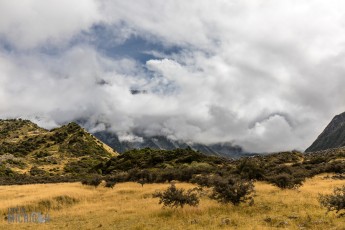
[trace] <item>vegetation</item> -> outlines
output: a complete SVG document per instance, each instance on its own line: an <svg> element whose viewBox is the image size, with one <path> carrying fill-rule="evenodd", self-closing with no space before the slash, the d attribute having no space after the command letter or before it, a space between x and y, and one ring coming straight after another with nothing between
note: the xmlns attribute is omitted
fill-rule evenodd
<svg viewBox="0 0 345 230"><path fill-rule="evenodd" d="M29 183L33 181L40 181L49 182L51 176L51 182L60 181L78 180L90 174L97 174L104 179L111 177L116 178L116 182L134 181L142 184L168 182L175 180L183 182L193 182L205 186L212 186L212 180L217 177L227 180L227 178L238 178L244 181L266 181L282 189L290 189L300 187L306 179L322 173L335 173L340 174L345 173L345 149L334 149L316 153L305 154L295 151L272 154L265 156L257 156L247 157L236 160L214 156L208 156L189 148L165 151L149 149L132 150L116 156L101 143L75 123L71 123L49 131L41 128L29 121L17 119L19 120L0 120L0 132L3 137L0 141L0 161L2 165L0 183ZM13 177L20 178L20 180L14 180Z"/></svg>
<svg viewBox="0 0 345 230"><path fill-rule="evenodd" d="M86 132L77 124L72 122L65 126L63 126L58 130L55 131L54 137L57 139L56 142L61 144L59 146L59 151L64 152L70 155L75 156L99 156L110 157L110 154L101 146L95 141L91 135Z"/></svg>
<svg viewBox="0 0 345 230"><path fill-rule="evenodd" d="M110 173L115 170L127 171L133 168L143 169L156 168L162 169L167 168L174 168L179 167L183 165L190 165L194 162L195 163L206 163L198 168L204 167L203 168L204 171L222 163L230 160L214 156L207 156L199 152L196 152L189 148L185 149L167 150L158 150L146 148L145 149L135 150L131 150L111 159L105 163L98 166L99 170L100 168L104 174Z"/></svg>
<svg viewBox="0 0 345 230"><path fill-rule="evenodd" d="M199 205L199 199L196 193L195 194L196 189L190 189L186 192L183 188L180 189L176 188L175 184L172 183L164 192L155 192L153 195L154 198L160 198L159 203L159 204L163 204L164 207L175 207L175 208L179 207L183 208L184 205L195 206Z"/></svg>
<svg viewBox="0 0 345 230"><path fill-rule="evenodd" d="M293 175L286 173L279 173L281 174L273 175L267 178L268 182L282 189L292 189L297 188L300 186L301 186L305 179L305 177L296 177Z"/></svg>
<svg viewBox="0 0 345 230"><path fill-rule="evenodd" d="M251 196L254 191L254 186L252 182L250 181L245 181L237 179L229 178L220 178L213 182L213 193L211 197L221 203L226 204L231 203L234 205L238 205L243 202L245 202L248 200L253 200L253 197Z"/></svg>
<svg viewBox="0 0 345 230"><path fill-rule="evenodd" d="M324 174L306 180L299 190L283 190L264 182L259 181L255 182L255 204L251 206L247 203L241 203L237 206L231 205L221 205L216 201L204 195L199 196L200 202L197 208L186 205L182 208L163 208L152 195L156 190L165 191L170 185L165 183L147 184L142 188L140 184L131 182L119 183L112 190L99 185L96 190L89 186L84 186L79 183L70 183L48 184L2 186L0 192L0 214L4 217L13 204L42 211L48 210L51 221L45 224L8 224L4 218L0 218L0 229L81 229L114 229L114 225L118 229L166 229L170 228L179 229L258 229L314 229L318 230L331 229L344 229L344 218L339 218L332 212L325 216L325 208L318 203L319 191L323 194L331 194L334 187L340 187L344 185L344 181L330 179L333 174ZM195 184L185 183L175 183L178 189L182 188L186 191L195 187ZM324 179L328 175L329 179ZM65 196L69 197L58 199Z"/></svg>
<svg viewBox="0 0 345 230"><path fill-rule="evenodd" d="M46 175L46 171L45 171L41 169L36 166L35 166L31 168L29 172L31 176L44 175Z"/></svg>
<svg viewBox="0 0 345 230"><path fill-rule="evenodd" d="M113 152L74 122L49 131L41 128L35 124L27 120L17 119L10 120L0 120L0 162L2 169L0 183L5 184L23 184L41 182L47 183L61 181L79 180L89 173L97 173L92 169L102 162L109 160L111 156L115 156Z"/></svg>
<svg viewBox="0 0 345 230"><path fill-rule="evenodd" d="M328 212L332 211L336 211L336 213L343 212L338 216L344 216L345 214L345 185L341 186L343 187L338 187L334 189L333 194L327 195L321 195L319 199L321 205L327 208Z"/></svg>
<svg viewBox="0 0 345 230"><path fill-rule="evenodd" d="M99 211L102 222L94 227L94 220L98 219L93 217L86 228L93 229L102 225L110 227L145 229L160 228L166 224L172 224L172 218L178 229L192 229L225 227L249 229L248 219L252 219L259 229L285 227L290 229L313 228L317 229L340 228L341 224L333 215L323 216L323 208L344 215L345 148L327 150L322 152L303 154L296 151L248 157L235 160L214 156L207 156L190 148L165 151L149 149L131 150L117 156L79 126L73 123L49 131L40 128L29 121L21 120L0 120L0 175L0 185L76 182L82 182L83 186L78 183L55 185L28 185L21 188L35 188L36 196L38 188L42 189L36 203L34 198L21 200L22 194L17 196L12 192L10 196L16 197L1 206L5 209L13 200L29 207L52 210L57 218L55 227L63 228L62 224L68 217L53 211L68 207L78 214L69 211L61 212L71 215L81 221L86 221L87 208ZM68 197L63 190L58 194L52 189L48 195L41 193L46 188L58 188L59 185L69 191ZM161 189L154 195L164 207L184 207L183 211L179 209L160 209L152 195L155 189ZM317 191L330 192L335 185L342 186L334 190L333 194L321 195L318 202ZM114 216L115 221L102 219L102 215L106 216L110 215ZM195 190L195 184L202 186L202 191ZM79 226L71 222L71 230ZM147 225L147 220L152 221L154 227ZM1 200L9 199L7 192ZM199 205L197 209L186 207ZM0 194L6 192L6 185ZM107 207L107 213L100 208ZM166 182L174 184L167 187ZM220 205L216 203L226 204L234 205Z"/></svg>
<svg viewBox="0 0 345 230"><path fill-rule="evenodd" d="M87 185L94 186L95 188L99 186L102 182L102 178L100 176L96 175L95 176L91 176L82 180L81 182L83 185Z"/></svg>
<svg viewBox="0 0 345 230"><path fill-rule="evenodd" d="M66 164L64 167L64 172L66 173L70 173L76 175L84 175L90 173L96 173L97 171L94 167L103 161L103 158L99 157L82 157L77 160L66 163Z"/></svg>
<svg viewBox="0 0 345 230"><path fill-rule="evenodd" d="M105 186L105 187L110 188L112 188L113 189L116 184L116 181L114 180L107 180Z"/></svg>

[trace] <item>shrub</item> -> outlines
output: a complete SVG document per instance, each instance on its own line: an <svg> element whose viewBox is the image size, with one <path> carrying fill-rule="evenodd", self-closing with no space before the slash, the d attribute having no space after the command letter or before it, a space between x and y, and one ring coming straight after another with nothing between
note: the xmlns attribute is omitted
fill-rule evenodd
<svg viewBox="0 0 345 230"><path fill-rule="evenodd" d="M305 179L304 177L296 177L292 175L286 173L282 173L277 175L268 177L267 180L272 184L277 186L282 189L291 189L296 188L302 185Z"/></svg>
<svg viewBox="0 0 345 230"><path fill-rule="evenodd" d="M112 188L116 185L116 181L106 181L105 187L110 188L111 188L114 189Z"/></svg>
<svg viewBox="0 0 345 230"><path fill-rule="evenodd" d="M64 168L64 171L67 173L83 174L88 173L93 173L97 172L97 170L92 168L96 165L100 163L101 159L99 159L95 157L84 157L76 161L72 161L66 164Z"/></svg>
<svg viewBox="0 0 345 230"><path fill-rule="evenodd" d="M96 188L102 181L102 178L98 176L94 176L94 177L84 179L81 183L84 185L88 185L93 186Z"/></svg>
<svg viewBox="0 0 345 230"><path fill-rule="evenodd" d="M240 161L241 162L237 165L236 170L235 172L241 176L244 179L250 180L255 179L262 179L264 174L264 170L259 166L259 162L255 159L245 158L244 160Z"/></svg>
<svg viewBox="0 0 345 230"><path fill-rule="evenodd" d="M328 212L332 211L336 211L336 213L339 213L341 211L345 211L345 185L344 186L335 188L333 194L327 195L320 195L319 200L320 204L325 207L327 208ZM345 212L341 214L340 215L340 216L344 216L345 214Z"/></svg>
<svg viewBox="0 0 345 230"><path fill-rule="evenodd" d="M2 164L0 166L0 177L12 177L16 175L16 173L12 170L11 169L6 167Z"/></svg>
<svg viewBox="0 0 345 230"><path fill-rule="evenodd" d="M47 174L46 171L42 170L44 169L40 169L36 166L33 166L30 170L30 172L29 170L30 175L35 176L45 175Z"/></svg>
<svg viewBox="0 0 345 230"><path fill-rule="evenodd" d="M142 188L146 182L147 183L148 182L144 179L140 179L136 182L140 184L141 184Z"/></svg>
<svg viewBox="0 0 345 230"><path fill-rule="evenodd" d="M53 155L52 154L45 150L46 151L40 151L35 153L34 156L37 158L41 158L49 156Z"/></svg>
<svg viewBox="0 0 345 230"><path fill-rule="evenodd" d="M254 186L252 182L238 179L228 178L218 178L217 180L213 182L213 193L211 196L211 198L216 200L221 203L228 204L226 203L231 203L234 205L238 205L242 202L246 202L247 200L251 200L253 199L251 195L254 191Z"/></svg>
<svg viewBox="0 0 345 230"><path fill-rule="evenodd" d="M175 185L171 183L171 185L168 189L163 192L157 192L153 194L154 199L155 198L160 198L159 204L163 204L164 207L168 206L169 207L174 207L176 208L180 206L182 209L184 205L197 206L199 203L199 199L194 189L190 189L186 193L184 189L177 189Z"/></svg>
<svg viewBox="0 0 345 230"><path fill-rule="evenodd" d="M195 183L199 185L199 186L206 187L210 187L210 176L206 175L193 175L193 177L190 181L191 183Z"/></svg>

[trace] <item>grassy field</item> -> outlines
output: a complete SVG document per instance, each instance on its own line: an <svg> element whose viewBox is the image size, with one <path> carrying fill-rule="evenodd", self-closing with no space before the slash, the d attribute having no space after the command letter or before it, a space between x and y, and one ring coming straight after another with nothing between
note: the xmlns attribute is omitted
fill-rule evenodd
<svg viewBox="0 0 345 230"><path fill-rule="evenodd" d="M331 193L336 186L345 185L345 180L323 179L325 175L321 175L306 181L302 187L297 190L281 190L268 184L259 182L255 184L256 190L255 202L253 206L242 204L237 207L230 205L222 205L206 197L202 197L198 207L187 207L180 209L163 208L158 204L158 200L150 195L156 190L162 190L168 187L168 184L147 184L143 187L136 183L124 183L118 184L112 189L101 187L96 188L82 185L78 183L46 184L14 186L0 186L0 209L2 217L0 223L0 229L143 229L273 229L277 228L296 229L345 229L345 218L339 218L333 213L326 214L326 210L319 205L318 198L319 193ZM50 214L51 222L42 224L32 223L8 223L5 219L9 207L24 206L26 210L34 210ZM195 186L192 184L178 183L177 187L190 188Z"/></svg>

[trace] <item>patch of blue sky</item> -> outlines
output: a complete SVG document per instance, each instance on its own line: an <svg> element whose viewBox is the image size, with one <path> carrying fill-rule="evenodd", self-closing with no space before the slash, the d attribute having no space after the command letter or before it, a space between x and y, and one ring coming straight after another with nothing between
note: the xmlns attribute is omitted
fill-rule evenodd
<svg viewBox="0 0 345 230"><path fill-rule="evenodd" d="M77 36L75 42L85 42L92 45L96 47L96 49L104 54L109 57L117 59L120 58L128 58L133 59L141 63L146 63L146 61L153 59L162 58L162 56L168 57L172 54L180 52L182 48L165 44L157 38L150 36L143 36L137 33L127 31L122 28L127 26L123 24L117 25L111 25L97 24L92 27L89 31L84 32ZM161 55L158 57L156 56L156 52Z"/></svg>
<svg viewBox="0 0 345 230"><path fill-rule="evenodd" d="M16 52L16 48L4 37L0 35L0 52L4 52L9 53Z"/></svg>

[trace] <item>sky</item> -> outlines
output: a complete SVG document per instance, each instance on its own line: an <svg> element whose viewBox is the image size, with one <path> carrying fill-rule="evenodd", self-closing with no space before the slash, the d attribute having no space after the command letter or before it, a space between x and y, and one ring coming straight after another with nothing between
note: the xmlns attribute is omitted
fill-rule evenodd
<svg viewBox="0 0 345 230"><path fill-rule="evenodd" d="M345 2L340 0L291 0L287 1L265 0L142 0L138 1L130 0L24 0L20 1L0 0L0 118L29 118L47 129L76 120L86 120L85 126L92 132L107 130L118 134L122 140L136 140L138 135L164 135L172 139L203 143L232 142L250 152L272 152L297 149L302 151L311 144L335 115L345 111L344 89L345 77Z"/></svg>

